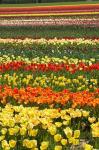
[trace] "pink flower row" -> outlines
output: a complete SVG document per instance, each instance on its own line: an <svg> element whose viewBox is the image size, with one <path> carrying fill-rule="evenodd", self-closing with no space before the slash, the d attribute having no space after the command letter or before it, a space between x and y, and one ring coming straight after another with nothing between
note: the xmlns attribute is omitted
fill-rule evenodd
<svg viewBox="0 0 99 150"><path fill-rule="evenodd" d="M45 25L50 26L50 25L52 26L61 25L66 26L70 25L68 26L73 25L79 25L77 26L81 25L86 26L99 27L99 19L79 19L81 18L77 19L68 19L64 18L56 19L52 18L54 19L21 19L11 20L13 19L9 20L0 20L0 26L47 26Z"/></svg>

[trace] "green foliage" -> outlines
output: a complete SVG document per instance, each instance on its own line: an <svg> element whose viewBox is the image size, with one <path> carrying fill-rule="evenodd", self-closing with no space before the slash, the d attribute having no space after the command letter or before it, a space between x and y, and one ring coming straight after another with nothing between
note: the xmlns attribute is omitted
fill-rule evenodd
<svg viewBox="0 0 99 150"><path fill-rule="evenodd" d="M49 26L49 27L47 26L45 27L0 27L0 37L3 38L26 38L24 37L31 38L51 38L58 37L56 38L71 37L75 37L79 38L86 37L96 37L96 39L99 35L99 31L98 28L86 27L85 29L84 27L72 26L70 27L69 25L68 27L62 26L58 27L60 26L53 27Z"/></svg>

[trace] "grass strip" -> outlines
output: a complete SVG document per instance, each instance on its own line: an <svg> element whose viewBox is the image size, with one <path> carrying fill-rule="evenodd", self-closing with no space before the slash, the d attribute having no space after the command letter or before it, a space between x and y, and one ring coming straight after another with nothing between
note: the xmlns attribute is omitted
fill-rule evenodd
<svg viewBox="0 0 99 150"><path fill-rule="evenodd" d="M11 27L0 27L0 37L3 38L27 38L25 37L30 38L53 38L55 37L60 38L67 37L80 38L84 37L87 38L85 37L92 38L98 38L99 36L99 32L98 28L94 27L85 27L71 26L73 27L68 26L66 27L62 26L58 27L58 26L53 27L49 26L48 28L48 26L44 27L17 27L19 26L13 27L13 26Z"/></svg>
<svg viewBox="0 0 99 150"><path fill-rule="evenodd" d="M86 1L72 2L64 2L56 3L58 2L48 3L35 3L21 4L0 4L0 7L27 7L40 6L49 6L62 5L74 5L87 4L99 4L99 1L98 0L96 1Z"/></svg>

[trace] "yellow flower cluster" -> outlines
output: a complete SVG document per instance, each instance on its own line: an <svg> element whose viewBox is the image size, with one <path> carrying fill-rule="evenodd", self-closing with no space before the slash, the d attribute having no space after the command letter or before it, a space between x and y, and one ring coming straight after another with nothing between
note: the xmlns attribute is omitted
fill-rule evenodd
<svg viewBox="0 0 99 150"><path fill-rule="evenodd" d="M92 136L94 137L98 137L99 139L99 122L95 122L97 123L93 123L91 126L92 132Z"/></svg>
<svg viewBox="0 0 99 150"><path fill-rule="evenodd" d="M36 14L37 13L31 14L27 13L29 14L16 14L18 13L14 14L0 14L1 17L13 17L11 16L16 17L28 17L26 16L31 17L31 16L34 17L45 17L46 15L46 17L50 16L48 17L53 16L71 16L84 15L84 16L87 15L98 15L99 13L99 12L95 11L96 12L92 12L86 11L88 12L72 12L58 13L46 13L48 14L44 13L40 13Z"/></svg>
<svg viewBox="0 0 99 150"><path fill-rule="evenodd" d="M39 150L37 149L44 150L50 149L54 150L62 150L65 146L69 146L74 145L74 146L79 145L81 131L79 125L74 129L73 130L73 126L77 125L77 119L78 117L80 122L81 120L79 119L83 118L88 119L89 116L90 118L90 112L82 109L74 109L72 108L60 110L58 109L50 109L52 108L46 109L48 108L40 110L38 107L25 107L21 105L19 106L13 106L9 104L7 104L4 108L0 108L0 147L4 150L9 150L13 148L13 149L17 147L24 148L32 150ZM97 118L94 119L96 120L94 124L92 124L92 128L96 127L98 132L99 124L99 122L97 122ZM71 124L71 121L75 121L75 125ZM53 149L51 147L52 143L54 145ZM88 147L88 145L84 146ZM56 120L61 120L59 121ZM50 140L51 137L51 142ZM86 148L84 149L87 150Z"/></svg>
<svg viewBox="0 0 99 150"><path fill-rule="evenodd" d="M60 63L64 63L73 64L77 64L81 62L85 63L89 65L92 65L90 64L95 63L96 59L95 58L85 59L71 58L64 56L62 57L64 58L52 57L48 57L47 55L44 57L36 57L31 59L27 57L18 56L10 55L11 56L6 55L2 55L2 57L0 57L0 64L3 63L9 63L13 61L23 61L27 63L27 64L34 63L39 63L37 64L45 63L43 64L52 63L57 63L55 64Z"/></svg>
<svg viewBox="0 0 99 150"><path fill-rule="evenodd" d="M58 87L63 89L64 88L68 88L70 90L75 90L76 88L76 91L87 90L95 90L98 86L98 79L93 79L95 78L89 79L88 79L82 75L80 75L75 78L70 78L63 76L57 76L52 73L49 75L44 75L36 76L36 77L31 74L26 75L22 73L20 74L13 73L12 75L8 74L1 74L0 77L0 82L1 84L5 84L13 86L20 86L24 85L26 86L30 85L34 87L36 86L37 88L38 86L45 87L49 87L54 88Z"/></svg>
<svg viewBox="0 0 99 150"><path fill-rule="evenodd" d="M78 139L80 136L80 130L75 130L73 134L72 128L71 130L68 126L65 130L64 128L64 131L66 135L66 136L68 139L69 143L72 143L74 145L79 145L79 139Z"/></svg>
<svg viewBox="0 0 99 150"><path fill-rule="evenodd" d="M58 44L62 45L67 44L65 45L72 44L72 45L75 44L79 45L82 44L80 45L84 44L89 45L87 44L92 45L97 45L95 44L99 43L99 40L96 39L96 40L87 39L81 38L76 39L78 38L75 39L65 39L67 40L63 39L56 39L58 38L50 39L48 40L43 38L39 39L35 39L25 38L24 40L20 39L0 39L0 43L10 43L21 44L19 43L28 44L34 44L32 43L41 44L46 44L44 45L48 44L49 46L49 44L58 45Z"/></svg>

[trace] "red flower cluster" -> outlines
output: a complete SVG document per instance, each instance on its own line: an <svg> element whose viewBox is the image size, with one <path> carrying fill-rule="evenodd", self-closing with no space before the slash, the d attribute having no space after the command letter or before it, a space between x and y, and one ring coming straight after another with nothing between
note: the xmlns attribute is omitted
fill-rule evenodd
<svg viewBox="0 0 99 150"><path fill-rule="evenodd" d="M90 12L88 11L92 12L99 11L99 4L95 5L96 4L90 4L92 5L89 4L85 5L81 4L83 5L76 5L60 6L42 6L34 7L36 6L32 7L11 7L7 8L9 7L4 8L0 8L0 14L14 14L12 13L18 14L16 13L21 14L19 13L24 14L31 14L35 13L33 14L38 13L36 14L41 13L57 13L72 12Z"/></svg>
<svg viewBox="0 0 99 150"><path fill-rule="evenodd" d="M76 73L74 72L82 70L84 71L88 71L99 70L99 63L96 63L89 66L82 62L77 65L73 64L63 64L65 63L61 64L56 64L52 63L44 64L34 64L36 63L26 64L25 62L21 61L19 62L12 62L4 64L1 64L0 67L0 71L3 72L11 70L13 70L13 71L21 69L27 71L34 71L32 72L37 71L44 71L42 72L52 71L56 72L64 70L65 71L67 71L71 73Z"/></svg>
<svg viewBox="0 0 99 150"><path fill-rule="evenodd" d="M94 9L95 12L95 9L99 9L99 4L83 4L81 5L71 5L65 6L67 5L63 6L41 6L35 7L37 6L31 7L8 7L2 8L1 6L0 11L5 12L5 11L10 12L16 11L14 12L21 11L19 12L26 11L53 11L60 10L58 11L63 10L83 10L90 9Z"/></svg>

